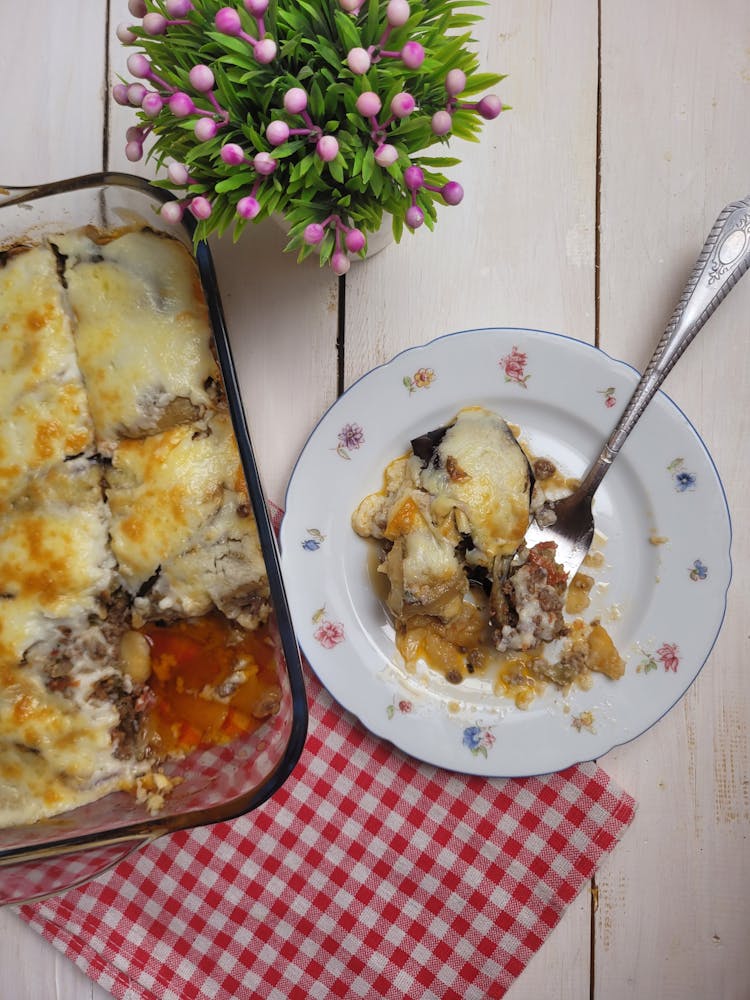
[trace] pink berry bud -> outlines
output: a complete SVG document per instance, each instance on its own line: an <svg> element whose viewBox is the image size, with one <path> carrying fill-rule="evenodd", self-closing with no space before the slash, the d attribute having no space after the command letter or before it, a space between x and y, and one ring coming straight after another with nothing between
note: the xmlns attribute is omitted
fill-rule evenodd
<svg viewBox="0 0 750 1000"><path fill-rule="evenodd" d="M137 142L141 144L143 143L145 137L142 128L138 126L132 126L127 129L125 134L126 142Z"/></svg>
<svg viewBox="0 0 750 1000"><path fill-rule="evenodd" d="M452 181L446 183L441 190L442 197L448 205L454 206L459 204L462 200L464 196L464 191L462 186L458 182Z"/></svg>
<svg viewBox="0 0 750 1000"><path fill-rule="evenodd" d="M371 59L369 53L363 48L359 47L355 47L348 52L346 60L348 68L356 75L363 75L369 71L371 64Z"/></svg>
<svg viewBox="0 0 750 1000"><path fill-rule="evenodd" d="M270 144L274 146L278 146L286 142L289 137L290 130L288 125L284 122L280 120L274 120L269 123L266 129L266 136Z"/></svg>
<svg viewBox="0 0 750 1000"><path fill-rule="evenodd" d="M252 196L247 196L239 200L237 204L237 212L241 218L249 220L254 219L260 213L260 205L256 198Z"/></svg>
<svg viewBox="0 0 750 1000"><path fill-rule="evenodd" d="M316 144L316 154L325 162L331 162L337 157L339 150L339 144L335 137L330 135L322 135Z"/></svg>
<svg viewBox="0 0 750 1000"><path fill-rule="evenodd" d="M406 92L402 92L395 95L391 102L390 106L392 114L399 118L404 118L408 116L415 110L416 104L415 100L411 95Z"/></svg>
<svg viewBox="0 0 750 1000"><path fill-rule="evenodd" d="M234 143L225 143L220 150L220 155L223 162L231 166L235 166L240 164L244 161L245 155L241 145Z"/></svg>
<svg viewBox="0 0 750 1000"><path fill-rule="evenodd" d="M146 15L147 11L145 0L128 0L128 10L133 17L142 18Z"/></svg>
<svg viewBox="0 0 750 1000"><path fill-rule="evenodd" d="M487 120L492 120L499 116L503 109L502 101L495 95L487 95L478 102L477 110L481 117Z"/></svg>
<svg viewBox="0 0 750 1000"><path fill-rule="evenodd" d="M131 30L129 25L125 23L120 23L116 29L116 36L121 43L125 45L129 45L134 43L136 39L135 35Z"/></svg>
<svg viewBox="0 0 750 1000"><path fill-rule="evenodd" d="M215 24L218 31L231 36L239 35L242 29L242 24L239 15L236 10L230 7L223 7L217 13L215 17Z"/></svg>
<svg viewBox="0 0 750 1000"><path fill-rule="evenodd" d="M416 204L409 207L406 213L405 220L408 227L412 229L417 229L424 223L424 215L421 209Z"/></svg>
<svg viewBox="0 0 750 1000"><path fill-rule="evenodd" d="M190 201L189 209L196 219L203 220L209 218L212 212L212 207L210 202L205 196L197 196Z"/></svg>
<svg viewBox="0 0 750 1000"><path fill-rule="evenodd" d="M146 33L152 36L156 36L164 34L168 26L167 18L157 12L151 12L144 16L142 24Z"/></svg>
<svg viewBox="0 0 750 1000"><path fill-rule="evenodd" d="M386 16L388 24L394 27L401 27L408 21L410 14L410 9L407 0L390 0L386 10Z"/></svg>
<svg viewBox="0 0 750 1000"><path fill-rule="evenodd" d="M318 223L311 223L306 226L303 235L304 241L309 245L316 245L323 240L325 233L324 227Z"/></svg>
<svg viewBox="0 0 750 1000"><path fill-rule="evenodd" d="M170 180L177 186L183 186L188 184L190 179L187 167L183 163L173 162L168 167L167 173Z"/></svg>
<svg viewBox="0 0 750 1000"><path fill-rule="evenodd" d="M410 191L414 191L420 188L424 183L424 174L421 168L415 165L411 165L404 170L404 181L406 186Z"/></svg>
<svg viewBox="0 0 750 1000"><path fill-rule="evenodd" d="M194 134L199 141L207 141L214 138L218 131L218 125L211 117L201 117L195 122L194 129Z"/></svg>
<svg viewBox="0 0 750 1000"><path fill-rule="evenodd" d="M356 101L356 107L360 114L367 118L375 116L379 113L382 107L382 102L376 93L370 91L361 93Z"/></svg>
<svg viewBox="0 0 750 1000"><path fill-rule="evenodd" d="M446 110L440 110L433 115L431 121L431 127L434 134L438 136L442 136L447 134L451 131L452 125L452 115Z"/></svg>
<svg viewBox="0 0 750 1000"><path fill-rule="evenodd" d="M351 264L350 260L347 254L341 250L336 250L331 257L331 266L335 274L341 277L349 271Z"/></svg>
<svg viewBox="0 0 750 1000"><path fill-rule="evenodd" d="M131 141L126 144L125 151L126 158L131 162L137 162L143 157L143 147L141 142L137 141Z"/></svg>
<svg viewBox="0 0 750 1000"><path fill-rule="evenodd" d="M283 98L284 109L290 114L299 114L306 109L308 100L307 95L304 89L297 87L293 87L286 91Z"/></svg>
<svg viewBox="0 0 750 1000"><path fill-rule="evenodd" d="M141 83L134 83L127 86L128 102L131 106L140 107L147 92L146 88Z"/></svg>
<svg viewBox="0 0 750 1000"><path fill-rule="evenodd" d="M262 17L265 13L269 5L268 0L244 0L246 10L255 18Z"/></svg>
<svg viewBox="0 0 750 1000"><path fill-rule="evenodd" d="M170 201L163 204L160 210L160 215L164 220L170 224L176 224L181 221L183 214L183 207L176 201Z"/></svg>
<svg viewBox="0 0 750 1000"><path fill-rule="evenodd" d="M339 4L342 9L343 10L350 13L357 13L362 4L363 0L339 0Z"/></svg>
<svg viewBox="0 0 750 1000"><path fill-rule="evenodd" d="M184 18L193 8L191 0L166 0L165 9L170 18Z"/></svg>
<svg viewBox="0 0 750 1000"><path fill-rule="evenodd" d="M128 86L122 83L118 83L113 86L112 91L113 98L118 105L127 106L130 104L128 94Z"/></svg>
<svg viewBox="0 0 750 1000"><path fill-rule="evenodd" d="M416 69L420 67L424 61L425 57L425 52L423 47L419 42L410 41L405 44L401 50L401 58L407 68L412 69Z"/></svg>
<svg viewBox="0 0 750 1000"><path fill-rule="evenodd" d="M148 117L154 118L158 115L162 108L165 100L157 93L153 92L147 92L144 97L141 104L142 109L146 113Z"/></svg>
<svg viewBox="0 0 750 1000"><path fill-rule="evenodd" d="M275 42L271 38L266 38L259 41L254 48L254 55L257 62L264 65L271 63L275 59L277 52L277 47Z"/></svg>
<svg viewBox="0 0 750 1000"><path fill-rule="evenodd" d="M398 151L395 146L388 144L383 144L375 151L374 158L377 164L382 167L388 167L394 164L398 158Z"/></svg>
<svg viewBox="0 0 750 1000"><path fill-rule="evenodd" d="M267 176L273 173L277 166L277 161L268 153L263 151L256 154L253 160L253 166L257 173L262 176Z"/></svg>
<svg viewBox="0 0 750 1000"><path fill-rule="evenodd" d="M466 86L466 74L461 70L456 68L449 71L446 77L445 84L445 89L449 96L455 97L463 91Z"/></svg>
<svg viewBox="0 0 750 1000"><path fill-rule="evenodd" d="M170 110L176 117L183 118L198 111L189 95L183 92L178 91L170 96L168 103Z"/></svg>
<svg viewBox="0 0 750 1000"><path fill-rule="evenodd" d="M348 250L352 253L358 253L363 250L366 244L366 239L364 233L360 230L356 229L352 229L345 235L345 244Z"/></svg>
<svg viewBox="0 0 750 1000"><path fill-rule="evenodd" d="M215 81L213 72L207 65L201 64L194 65L189 73L189 80L192 87L197 91L203 93L210 91L214 86Z"/></svg>
<svg viewBox="0 0 750 1000"><path fill-rule="evenodd" d="M132 75L139 78L148 78L151 70L151 64L147 57L139 53L134 53L127 58L127 68Z"/></svg>

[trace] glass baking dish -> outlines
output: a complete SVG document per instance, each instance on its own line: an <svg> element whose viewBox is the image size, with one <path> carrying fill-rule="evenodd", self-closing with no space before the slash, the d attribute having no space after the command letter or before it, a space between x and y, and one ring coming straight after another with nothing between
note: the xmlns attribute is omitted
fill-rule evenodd
<svg viewBox="0 0 750 1000"><path fill-rule="evenodd" d="M210 317L216 354L223 377L232 421L267 569L272 599L272 626L277 649L277 669L282 694L280 712L253 734L226 745L196 750L184 759L171 761L163 770L180 779L159 815L153 815L129 793L117 792L61 815L32 824L0 829L0 904L26 902L42 898L83 883L159 837L172 832L228 820L251 811L275 793L287 779L300 756L307 732L307 706L299 652L287 606L276 546L239 391L210 251L205 242L193 247L193 219L187 214L180 226L167 225L158 214L159 207L172 196L140 178L122 173L97 173L27 189L0 190L0 251L20 242L36 243L46 235L90 225L104 231L140 222L180 239L195 257Z"/></svg>

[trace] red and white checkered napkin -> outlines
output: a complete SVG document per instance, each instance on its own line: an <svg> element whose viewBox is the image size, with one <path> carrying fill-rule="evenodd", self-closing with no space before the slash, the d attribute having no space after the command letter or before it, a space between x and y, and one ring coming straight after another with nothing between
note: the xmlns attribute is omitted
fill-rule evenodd
<svg viewBox="0 0 750 1000"><path fill-rule="evenodd" d="M27 920L107 990L123 1000L296 1000L368 997L457 1000L502 997L634 816L634 802L595 763L539 779L491 780L456 775L412 761L373 737L339 708L308 673L311 718L308 741L297 769L273 798L244 818L162 839L87 886L20 911Z"/></svg>

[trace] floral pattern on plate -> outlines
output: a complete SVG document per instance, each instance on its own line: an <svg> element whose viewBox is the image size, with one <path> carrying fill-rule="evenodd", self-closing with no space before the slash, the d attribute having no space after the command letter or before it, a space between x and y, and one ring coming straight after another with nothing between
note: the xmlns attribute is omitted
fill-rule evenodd
<svg viewBox="0 0 750 1000"><path fill-rule="evenodd" d="M311 434L290 480L281 530L282 567L291 610L306 659L333 696L374 732L386 736L401 750L429 764L492 778L541 774L598 756L644 731L666 713L685 692L709 654L724 615L731 570L731 526L720 480L709 453L683 413L663 394L656 394L625 454L602 485L598 524L606 542L605 588L593 594L591 616L617 608L612 638L629 667L617 683L598 678L590 691L573 691L566 716L555 692L547 691L522 711L475 676L460 688L406 673L395 652L393 630L382 599L373 589L366 542L351 529L351 515L365 495L380 488L384 464L406 451L410 437L451 418L463 406L488 403L521 431L532 450L557 460L562 474L575 474L577 463L594 454L613 424L606 390L614 387L618 405L637 381L638 373L590 345L559 334L508 328L462 331L407 350L358 379L328 410ZM670 525L668 547L653 544L654 525ZM322 609L311 623L310 594ZM596 708L604 697L607 704L606 725ZM585 726L589 710L597 717L592 730ZM438 373L430 385L422 371ZM584 726L579 732L571 722L576 716Z"/></svg>
<svg viewBox="0 0 750 1000"><path fill-rule="evenodd" d="M680 493L695 489L697 478L695 474L686 470L685 465L685 460L682 458L676 458L666 467L673 477L676 491Z"/></svg>
<svg viewBox="0 0 750 1000"><path fill-rule="evenodd" d="M610 408L614 407L617 401L615 393L615 389L612 385L604 389L597 390L599 394L604 397L604 403L605 407Z"/></svg>
<svg viewBox="0 0 750 1000"><path fill-rule="evenodd" d="M508 354L500 358L499 364L504 374L505 382L515 383L523 388L527 388L527 383L531 375L525 371L528 361L528 357L526 353L519 350L518 346L514 345Z"/></svg>
<svg viewBox="0 0 750 1000"><path fill-rule="evenodd" d="M350 452L359 449L365 442L364 430L359 424L352 422L344 425L339 432L338 437L338 443L335 450L343 458L349 460L351 457Z"/></svg>
<svg viewBox="0 0 750 1000"><path fill-rule="evenodd" d="M673 642L665 642L653 653L646 652L635 671L639 673L649 673L658 669L657 659L663 665L665 672L670 672L677 673L681 658L680 650L677 644Z"/></svg>
<svg viewBox="0 0 750 1000"><path fill-rule="evenodd" d="M475 724L464 728L462 738L462 745L467 748L475 756L482 756L487 758L488 752L495 744L496 738L492 732L492 727Z"/></svg>
<svg viewBox="0 0 750 1000"><path fill-rule="evenodd" d="M313 624L317 626L313 633L313 637L324 649L331 649L345 640L345 629L343 623L339 622L335 622L327 618L325 606L322 606L312 617Z"/></svg>
<svg viewBox="0 0 750 1000"><path fill-rule="evenodd" d="M304 539L301 543L302 548L307 551L317 551L325 540L325 535L316 528L312 528L307 530L308 537Z"/></svg>
<svg viewBox="0 0 750 1000"><path fill-rule="evenodd" d="M696 559L688 572L691 580L696 581L702 581L707 579L708 575L708 568L700 559Z"/></svg>
<svg viewBox="0 0 750 1000"><path fill-rule="evenodd" d="M411 376L404 376L403 383L408 390L410 394L419 389L428 389L437 378L435 371L431 368L424 367L419 369Z"/></svg>
<svg viewBox="0 0 750 1000"><path fill-rule="evenodd" d="M410 700L403 698L398 699L394 696L393 700L386 708L386 714L388 719L393 719L397 713L404 715L407 715L411 713L413 709L413 704Z"/></svg>

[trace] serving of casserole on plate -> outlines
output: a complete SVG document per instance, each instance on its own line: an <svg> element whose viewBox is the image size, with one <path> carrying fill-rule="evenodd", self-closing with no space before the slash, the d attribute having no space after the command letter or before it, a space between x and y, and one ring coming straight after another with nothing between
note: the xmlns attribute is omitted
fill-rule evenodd
<svg viewBox="0 0 750 1000"><path fill-rule="evenodd" d="M5 899L27 898L56 888L44 883L42 857L57 857L85 844L110 856L114 841L130 847L170 830L228 818L255 806L281 785L301 751L307 717L297 648L288 618L275 547L243 414L208 252L202 245L193 256L189 229L168 236L158 226L158 194L144 182L116 174L79 179L21 195L0 206L0 580L0 884Z"/></svg>
<svg viewBox="0 0 750 1000"><path fill-rule="evenodd" d="M319 420L296 463L289 485L281 531L282 562L295 627L305 656L331 693L375 733L423 762L492 778L542 774L595 758L644 732L679 700L706 661L722 623L731 573L729 512L720 479L702 440L681 411L662 393L656 397L595 498L597 533L591 555L574 581L560 581L548 552L523 552L523 538L534 501L532 479L552 498L570 489L605 439L638 378L633 369L583 342L558 334L521 328L462 330L403 352L354 383Z"/></svg>

